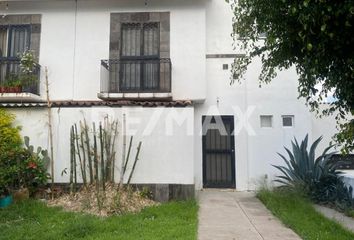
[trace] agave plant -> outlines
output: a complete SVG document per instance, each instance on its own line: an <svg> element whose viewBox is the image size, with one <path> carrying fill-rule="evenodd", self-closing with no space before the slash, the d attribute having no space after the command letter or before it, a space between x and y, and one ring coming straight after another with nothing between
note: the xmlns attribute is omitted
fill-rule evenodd
<svg viewBox="0 0 354 240"><path fill-rule="evenodd" d="M340 177L340 172L337 168L344 162L334 161L333 162L332 157L336 152L329 152L334 147L332 145L326 148L321 155L316 158L315 154L316 148L323 138L320 137L312 144L308 151L308 135L306 135L305 139L299 144L297 140L292 141L292 151L285 147L288 157L287 159L284 155L278 153L280 157L284 160L285 166L273 166L279 170L283 175L277 176L276 182L292 187L300 187L305 190L305 193L318 202L326 203L331 202L331 203L344 202L352 204L351 194L352 190L351 188L347 188Z"/></svg>
<svg viewBox="0 0 354 240"><path fill-rule="evenodd" d="M336 170L339 163L332 162L331 159L335 152L329 152L333 147L332 145L326 148L322 154L316 158L315 156L315 152L318 145L322 139L322 137L320 137L313 143L308 152L308 135L306 135L305 139L299 144L296 138L292 142L292 153L286 146L285 149L288 154L288 159L283 155L279 153L278 154L285 162L286 166L273 166L284 174L281 176L277 176L277 182L287 185L299 185L310 186L315 183L319 181L324 175L330 175L337 176L340 172Z"/></svg>

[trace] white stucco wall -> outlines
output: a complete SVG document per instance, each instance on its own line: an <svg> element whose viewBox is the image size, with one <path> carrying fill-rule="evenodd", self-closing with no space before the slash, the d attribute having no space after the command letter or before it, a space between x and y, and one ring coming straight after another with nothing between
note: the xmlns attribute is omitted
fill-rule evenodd
<svg viewBox="0 0 354 240"><path fill-rule="evenodd" d="M193 157L194 153L193 142L193 108L142 108L138 107L118 108L113 108L102 107L98 108L52 108L53 123L54 158L55 164L55 182L68 182L69 175L60 176L62 172L65 168L70 169L70 129L73 124L78 123L85 118L88 124L95 122L97 127L106 115L119 120L119 136L117 140L116 173L116 180L119 180L119 168L122 157L123 135L122 136L123 114L126 113L127 129L127 143L129 143L130 134L134 136L132 155L130 162L132 165L139 140L143 142L139 160L136 167L136 171L132 179L132 183L173 184L194 184L194 165ZM30 137L32 145L49 149L48 124L47 109L11 109L11 112L15 113L17 118L15 124L22 126L21 135ZM182 115L182 122L178 121Z"/></svg>
<svg viewBox="0 0 354 240"><path fill-rule="evenodd" d="M213 58L207 60L206 78L207 82L207 94L205 102L196 105L195 112L195 133L200 132L202 115L234 115L235 121L235 128L241 128L241 131L236 131L235 139L236 181L236 189L241 190L255 189L267 177L271 181L278 172L271 165L284 164L276 152L286 154L284 146L290 147L291 140L295 137L300 141L309 133L310 143L322 135L324 138L318 149L319 154L329 143L335 131L335 122L332 117L319 119L306 107L304 99L298 99L297 84L297 76L294 69L282 72L269 84L263 84L260 89L258 79L261 68L261 62L257 59L251 64L245 76L245 80L230 86L231 70L223 70L223 64L229 64L230 69L233 58ZM207 19L207 45L207 54L242 54L233 48L233 40L231 36L232 28L232 12L229 5L222 1L208 1L206 13ZM202 188L202 139L199 135L195 137L195 164L196 188ZM260 128L260 115L273 115L273 128ZM282 115L294 115L294 127L288 128L282 126Z"/></svg>

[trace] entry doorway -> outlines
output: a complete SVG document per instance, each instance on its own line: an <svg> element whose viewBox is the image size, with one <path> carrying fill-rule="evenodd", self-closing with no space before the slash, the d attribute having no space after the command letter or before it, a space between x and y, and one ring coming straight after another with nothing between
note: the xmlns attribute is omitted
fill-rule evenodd
<svg viewBox="0 0 354 240"><path fill-rule="evenodd" d="M234 130L234 116L202 116L203 132L202 140L203 144L203 188L236 188L235 171L235 141L233 132Z"/></svg>

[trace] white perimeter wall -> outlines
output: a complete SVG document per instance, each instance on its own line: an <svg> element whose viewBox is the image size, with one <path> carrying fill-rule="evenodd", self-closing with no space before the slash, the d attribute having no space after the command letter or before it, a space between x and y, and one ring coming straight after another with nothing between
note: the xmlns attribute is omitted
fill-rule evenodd
<svg viewBox="0 0 354 240"><path fill-rule="evenodd" d="M52 100L97 100L97 94L100 90L100 60L109 58L110 12L143 12L166 11L170 12L170 52L172 64L172 91L174 99L200 99L205 97L205 34L205 0L171 0L167 1L159 0L149 0L147 7L144 0L123 0L119 1L107 0L78 0L77 11L75 1L71 0L51 1L9 1L9 10L5 11L5 4L1 5L0 14L42 14L42 24L40 54L40 63L42 67L47 66L49 70L50 91Z"/></svg>
<svg viewBox="0 0 354 240"><path fill-rule="evenodd" d="M54 157L55 163L55 182L68 182L69 176L67 175L61 176L61 173L65 168L70 169L70 129L73 123L77 123L85 118L88 123L95 122L97 127L106 115L119 120L119 136L117 144L118 148L116 170L116 180L119 179L119 168L122 157L122 147L123 139L122 134L123 116L123 112L127 115L127 135L134 135L132 155L130 163L133 164L133 160L139 140L143 142L139 160L136 167L136 170L131 183L194 184L194 163L193 158L194 154L193 141L193 108L142 108L138 107L122 108L112 108L102 107L100 108L52 108L53 122ZM31 144L35 146L39 146L49 149L48 124L47 109L35 109L11 109L11 112L16 113L16 120L15 124L22 126L21 134L24 136L30 136ZM178 116L184 116L185 123L178 121ZM129 141L130 136L127 136L127 144Z"/></svg>

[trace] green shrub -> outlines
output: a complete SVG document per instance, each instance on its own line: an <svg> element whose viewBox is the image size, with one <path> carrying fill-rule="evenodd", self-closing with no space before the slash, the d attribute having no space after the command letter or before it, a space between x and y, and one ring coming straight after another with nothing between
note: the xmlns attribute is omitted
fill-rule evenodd
<svg viewBox="0 0 354 240"><path fill-rule="evenodd" d="M49 162L48 152L39 147L34 152L34 147L29 144L29 138L25 136L24 147L22 146L22 142L20 134L20 128L12 126L15 116L0 108L0 196L9 194L10 190L15 190L24 187L28 188L32 194L37 188L46 184L49 177L47 173L47 169Z"/></svg>
<svg viewBox="0 0 354 240"><path fill-rule="evenodd" d="M354 218L354 210L347 210L346 215L350 217Z"/></svg>
<svg viewBox="0 0 354 240"><path fill-rule="evenodd" d="M9 186L13 184L14 179L17 175L18 171L18 153L21 149L22 143L20 133L20 128L13 125L13 123L15 116L3 109L0 109L0 196L8 194Z"/></svg>
<svg viewBox="0 0 354 240"><path fill-rule="evenodd" d="M25 147L26 148L22 149L24 157L20 163L19 168L19 176L17 180L17 187L24 187L28 188L31 194L35 192L38 188L44 186L50 178L50 175L46 172L50 161L47 150L44 150L40 147L37 148L37 151L34 151L34 147L29 144L29 137L24 137Z"/></svg>
<svg viewBox="0 0 354 240"><path fill-rule="evenodd" d="M316 158L315 153L316 149L323 137L319 138L313 143L308 152L308 137L307 135L300 145L297 140L292 141L292 151L286 148L285 149L288 154L288 158L280 154L286 165L284 166L273 166L283 173L283 175L277 177L276 181L294 189L299 189L315 201L315 202L325 204L333 204L340 210L344 210L353 206L352 189L351 187L347 188L339 174L342 173L336 168L343 163L341 162L335 162L331 159L335 152L328 153L333 146L327 147L321 155Z"/></svg>
<svg viewBox="0 0 354 240"><path fill-rule="evenodd" d="M15 120L15 116L12 114L3 109L0 109L0 159L3 154L7 154L9 150L10 151L16 150L16 149L21 147L22 143L21 137L20 134L20 127L17 127L13 126L13 121Z"/></svg>
<svg viewBox="0 0 354 240"><path fill-rule="evenodd" d="M14 184L15 179L18 175L19 169L18 165L16 163L17 152L15 152L13 157L11 158L5 158L0 161L0 197L1 197L8 194L11 186Z"/></svg>

